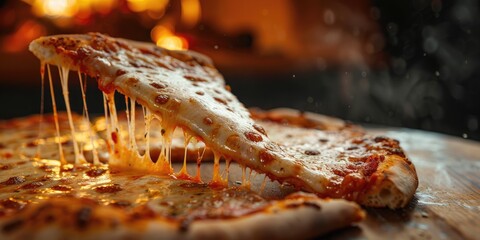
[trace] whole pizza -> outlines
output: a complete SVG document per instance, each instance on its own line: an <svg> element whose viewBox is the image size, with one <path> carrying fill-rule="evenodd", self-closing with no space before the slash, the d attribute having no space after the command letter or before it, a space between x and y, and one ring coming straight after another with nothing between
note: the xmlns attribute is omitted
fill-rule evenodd
<svg viewBox="0 0 480 240"><path fill-rule="evenodd" d="M80 35L60 35L39 38L30 44L30 50L40 59L42 82L51 94L53 113L0 121L0 238L15 239L302 239L317 237L330 231L354 224L366 217L362 207L402 208L410 201L418 185L416 171L396 140L380 136L371 136L360 127L332 117L289 109L262 110L245 108L231 92L230 88L208 58L196 52L167 50L151 44L115 38L97 33ZM88 77L96 80L103 97L104 115L89 115L84 86ZM82 92L84 106L81 114L70 110L69 81L79 81L78 87ZM63 99L55 99L54 81L61 81ZM57 109L57 101L65 101L66 109ZM124 95L124 101L118 102L118 94ZM120 105L127 110L116 110Z"/></svg>

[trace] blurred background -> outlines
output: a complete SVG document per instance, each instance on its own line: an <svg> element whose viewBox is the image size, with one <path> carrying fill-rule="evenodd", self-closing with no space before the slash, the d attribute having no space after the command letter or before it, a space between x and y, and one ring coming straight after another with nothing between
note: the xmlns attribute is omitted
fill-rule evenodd
<svg viewBox="0 0 480 240"><path fill-rule="evenodd" d="M331 115L359 123L414 128L444 133L480 141L480 34L479 3L475 0L391 0L387 1L351 0L245 0L241 1L205 0L0 0L0 119L6 119L40 112L41 92L39 61L26 50L30 41L43 35L66 33L102 32L112 36L152 42L169 49L191 49L210 56L238 97L246 106L263 108L288 107ZM101 95L93 79L88 86L87 97L90 112L102 113L103 109ZM72 87L70 91L73 108L81 112L81 97L79 88ZM45 112L52 111L48 90L45 94ZM57 103L62 98L57 84ZM71 85L79 85L72 80Z"/></svg>

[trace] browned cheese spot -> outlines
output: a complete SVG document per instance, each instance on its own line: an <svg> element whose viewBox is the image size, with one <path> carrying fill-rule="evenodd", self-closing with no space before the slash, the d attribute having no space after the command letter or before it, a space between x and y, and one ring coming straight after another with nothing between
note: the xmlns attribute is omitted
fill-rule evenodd
<svg viewBox="0 0 480 240"><path fill-rule="evenodd" d="M107 171L104 169L98 168L94 168L92 169L91 169L86 172L85 172L87 176L92 177L97 177L102 175Z"/></svg>
<svg viewBox="0 0 480 240"><path fill-rule="evenodd" d="M126 74L126 71L120 69L116 71L116 75L117 77L122 75Z"/></svg>
<svg viewBox="0 0 480 240"><path fill-rule="evenodd" d="M213 120L211 119L212 118L206 117L203 119L203 123L207 125L212 125L213 124Z"/></svg>
<svg viewBox="0 0 480 240"><path fill-rule="evenodd" d="M360 144L364 143L366 139L357 138L357 139L352 140L352 143L355 144Z"/></svg>
<svg viewBox="0 0 480 240"><path fill-rule="evenodd" d="M169 98L169 96L164 94L162 94L158 95L155 99L155 102L158 104L164 104L168 102Z"/></svg>
<svg viewBox="0 0 480 240"><path fill-rule="evenodd" d="M184 78L190 81L195 82L207 82L207 80L203 78L197 76L185 75Z"/></svg>
<svg viewBox="0 0 480 240"><path fill-rule="evenodd" d="M389 141L388 140L388 138L383 136L378 136L374 138L374 141L378 143L379 142Z"/></svg>
<svg viewBox="0 0 480 240"><path fill-rule="evenodd" d="M5 164L6 165L0 164L0 170L6 170L11 169L11 165Z"/></svg>
<svg viewBox="0 0 480 240"><path fill-rule="evenodd" d="M171 66L169 66L164 63L160 61L155 61L155 64L159 67L164 68L169 70L173 70L169 67Z"/></svg>
<svg viewBox="0 0 480 240"><path fill-rule="evenodd" d="M119 184L109 184L107 185L99 186L93 189L97 192L100 193L115 193L121 191L122 189Z"/></svg>
<svg viewBox="0 0 480 240"><path fill-rule="evenodd" d="M261 133L266 136L266 132L262 126L255 124L253 125L254 129L255 129Z"/></svg>
<svg viewBox="0 0 480 240"><path fill-rule="evenodd" d="M205 92L199 91L196 92L197 95L201 95L201 96L205 94L203 93Z"/></svg>
<svg viewBox="0 0 480 240"><path fill-rule="evenodd" d="M128 207L132 204L129 201L125 200L118 200L120 201L115 201L110 203L109 205L120 208L122 208Z"/></svg>
<svg viewBox="0 0 480 240"><path fill-rule="evenodd" d="M227 139L225 145L226 143L226 146L232 149L237 150L240 148L240 139L239 135L235 134L234 135L230 135Z"/></svg>
<svg viewBox="0 0 480 240"><path fill-rule="evenodd" d="M134 85L138 83L140 81L138 79L134 78L128 78L127 83L129 85Z"/></svg>
<svg viewBox="0 0 480 240"><path fill-rule="evenodd" d="M149 86L151 86L157 89L162 89L166 87L166 85L162 83L153 82L149 84L151 85Z"/></svg>
<svg viewBox="0 0 480 240"><path fill-rule="evenodd" d="M261 150L259 154L260 162L264 163L265 164L269 164L275 159L273 155L267 150Z"/></svg>
<svg viewBox="0 0 480 240"><path fill-rule="evenodd" d="M227 102L224 100L220 98L216 97L214 97L214 101L215 99L216 101L225 105L227 105Z"/></svg>
<svg viewBox="0 0 480 240"><path fill-rule="evenodd" d="M259 134L255 132L245 132L244 134L248 140L249 139L251 141L255 142L259 142L263 140L262 136Z"/></svg>
<svg viewBox="0 0 480 240"><path fill-rule="evenodd" d="M311 155L311 156L315 155L319 155L321 153L319 151L315 150L306 150L304 153L307 155Z"/></svg>
<svg viewBox="0 0 480 240"><path fill-rule="evenodd" d="M3 184L8 185L14 185L19 184L25 182L25 177L21 176L13 176L15 177L10 177L10 178L3 182Z"/></svg>
<svg viewBox="0 0 480 240"><path fill-rule="evenodd" d="M4 208L18 210L22 209L26 204L25 202L12 198L8 198L10 199L7 199L0 201L0 205L4 207Z"/></svg>
<svg viewBox="0 0 480 240"><path fill-rule="evenodd" d="M57 191L60 191L67 192L72 190L72 187L65 185L56 185L50 188Z"/></svg>
<svg viewBox="0 0 480 240"><path fill-rule="evenodd" d="M26 184L20 187L23 189L33 189L41 187L44 185L42 182L38 181L37 182L33 182Z"/></svg>

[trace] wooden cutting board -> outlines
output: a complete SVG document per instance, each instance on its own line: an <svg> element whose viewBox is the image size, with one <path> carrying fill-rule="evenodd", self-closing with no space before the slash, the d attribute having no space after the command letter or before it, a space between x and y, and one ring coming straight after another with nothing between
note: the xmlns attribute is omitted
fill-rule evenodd
<svg viewBox="0 0 480 240"><path fill-rule="evenodd" d="M324 239L480 239L480 143L456 137L416 130L406 129L380 128L370 128L368 131L375 135L381 135L391 137L399 140L407 155L415 165L419 179L419 186L414 198L406 208L397 210L374 208L366 208L368 216L364 221L355 226L339 230L321 238ZM265 189L261 192L263 196L276 198L283 196L295 190L287 185L282 185L267 180ZM230 185L239 184L242 177L242 169L234 164L230 169L229 179ZM259 190L265 175L249 174L250 170L246 169L245 175L251 180L252 190ZM202 179L207 180L212 176L211 164L205 162L202 166ZM189 164L189 171L194 172L197 164ZM220 169L224 169L223 163Z"/></svg>

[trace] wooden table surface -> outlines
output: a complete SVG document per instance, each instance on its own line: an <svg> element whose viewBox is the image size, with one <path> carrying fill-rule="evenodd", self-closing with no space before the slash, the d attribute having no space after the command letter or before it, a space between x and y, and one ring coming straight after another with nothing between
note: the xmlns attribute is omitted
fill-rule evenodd
<svg viewBox="0 0 480 240"><path fill-rule="evenodd" d="M366 209L368 215L366 219L357 225L331 233L321 239L480 239L480 142L429 132L407 129L400 129L370 128L369 132L376 135L388 136L399 140L407 155L415 165L419 179L419 186L414 198L406 208L397 210L370 208ZM290 187L269 181L262 195L269 197L281 196L293 191ZM238 184L237 180L241 179L241 169L237 166L231 166L230 171L230 184ZM202 166L202 179L211 177L211 164L205 163ZM252 178L252 188L256 191L263 181L263 175L257 175ZM196 164L189 164L190 171L194 171Z"/></svg>
<svg viewBox="0 0 480 240"><path fill-rule="evenodd" d="M356 227L340 230L329 235L328 239L464 239L480 239L480 142L429 132L407 129L369 129L372 133L391 137L399 140L407 155L415 165L419 179L419 186L414 198L406 208L398 210L380 209L367 209L368 215L367 219Z"/></svg>

